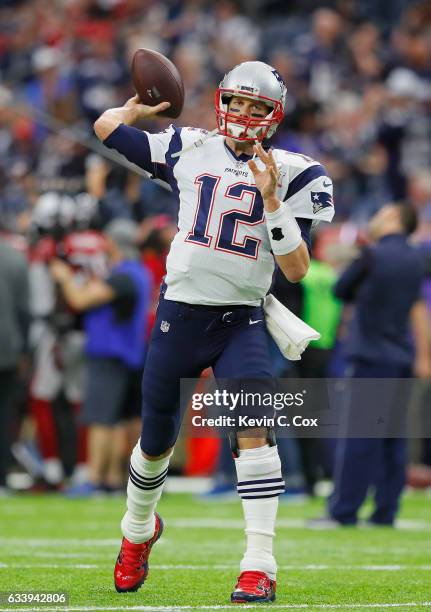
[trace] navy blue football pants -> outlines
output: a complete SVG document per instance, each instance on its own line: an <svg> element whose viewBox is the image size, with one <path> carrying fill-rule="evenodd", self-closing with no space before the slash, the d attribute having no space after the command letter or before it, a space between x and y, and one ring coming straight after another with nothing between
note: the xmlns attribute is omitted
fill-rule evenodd
<svg viewBox="0 0 431 612"><path fill-rule="evenodd" d="M198 378L204 369L212 367L216 379L267 379L272 377L269 349L262 307L228 306L195 306L165 299L162 290L157 315L146 360L143 379L143 388L141 449L149 456L158 456L174 445L179 432L184 406L180 406L180 378Z"/></svg>
<svg viewBox="0 0 431 612"><path fill-rule="evenodd" d="M405 482L405 474L407 458L407 445L405 439L395 438L347 438L337 440L334 473L334 489L329 501L328 508L330 516L343 524L352 525L356 523L358 510L365 500L370 486L374 486L375 496L375 510L369 519L376 524L392 525L398 509L400 496ZM410 368L396 365L360 361L353 363L352 378L408 378L411 374Z"/></svg>

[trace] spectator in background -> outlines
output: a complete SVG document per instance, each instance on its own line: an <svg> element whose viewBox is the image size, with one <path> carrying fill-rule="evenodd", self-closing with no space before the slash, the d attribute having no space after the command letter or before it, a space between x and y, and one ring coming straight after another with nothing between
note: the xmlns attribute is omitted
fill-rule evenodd
<svg viewBox="0 0 431 612"><path fill-rule="evenodd" d="M134 208L136 204L140 201L139 194L139 176L118 165L113 165L97 155L90 155L86 164L86 183L88 192L98 200L98 209L100 222L102 226L106 225L114 219L119 218L132 219L136 216Z"/></svg>
<svg viewBox="0 0 431 612"><path fill-rule="evenodd" d="M119 103L118 96L127 79L127 70L115 45L114 33L115 31L114 24L107 21L100 21L97 25L88 22L80 24L75 41L75 58L74 75L82 113L91 121L94 121L105 108Z"/></svg>
<svg viewBox="0 0 431 612"><path fill-rule="evenodd" d="M418 228L414 236L415 242L421 250L425 258L426 264L426 276L422 288L422 295L428 310L428 314L431 319L431 177L428 171L422 170L409 177L408 186L409 201L417 212L419 220ZM409 413L409 421L413 426L413 431L417 432L417 438L410 441L410 458L413 464L423 464L431 468L431 437L425 437L430 430L431 416L429 408L431 404L431 379L422 382L417 388L411 402ZM414 465L410 467L409 472L421 469L421 466ZM431 346L431 332L428 339ZM409 485L411 481L409 473Z"/></svg>
<svg viewBox="0 0 431 612"><path fill-rule="evenodd" d="M65 476L82 479L86 457L85 428L76 421L82 399L82 378L84 367L84 336L79 315L71 310L57 291L49 270L49 264L52 259L60 256L71 265L75 280L82 283L86 279L105 276L107 267L105 241L101 234L91 229L97 217L96 201L88 194L80 193L73 197L61 191L51 191L41 195L37 200L32 212L29 251L29 270L32 324L30 336L33 353L33 367L28 404L34 423L37 442L42 461L39 470L41 478L34 484L37 490L59 488Z"/></svg>
<svg viewBox="0 0 431 612"><path fill-rule="evenodd" d="M429 342L429 322L425 305L421 299L421 286L425 271L424 261L420 251L408 244L408 236L416 230L417 219L414 211L404 205L386 205L372 218L369 228L374 245L363 250L362 254L342 274L335 287L335 295L346 302L355 302L356 307L347 344L347 352L351 366L351 376L355 378L406 378L413 374L428 378L431 374L431 362ZM406 456L406 438L348 438L338 440L335 462L334 489L329 501L329 515L336 525L356 525L358 511L365 499L370 485L375 485L375 509L369 521L379 525L393 525L399 506L399 499L405 482ZM412 325L415 347L410 342L409 321Z"/></svg>
<svg viewBox="0 0 431 612"><path fill-rule="evenodd" d="M86 335L87 377L82 417L89 426L88 441L89 471L89 481L70 490L70 495L91 495L105 488L116 490L124 484L122 468L125 432L122 422L125 417L140 415L140 383L145 351L147 318L151 297L151 285L148 273L138 260L139 253L135 245L137 225L127 219L113 221L104 229L108 238L111 269L110 276L104 281L94 279L81 286L74 282L71 267L58 259L51 264L51 271L60 288L66 302L76 311L85 311L84 324Z"/></svg>
<svg viewBox="0 0 431 612"><path fill-rule="evenodd" d="M418 227L415 236L415 241L426 243L430 246L431 238L431 177L429 169L421 169L417 170L408 177L407 190L407 196L409 204L414 208L418 217Z"/></svg>
<svg viewBox="0 0 431 612"><path fill-rule="evenodd" d="M321 336L319 340L313 341L304 353L297 365L300 376L304 378L324 378L328 376L328 368L337 333L341 315L341 303L333 294L333 289L337 279L337 275L333 265L329 263L330 259L328 246L320 246L319 239L319 233L315 239L314 252L317 257L311 259L309 271L305 278L300 281L303 290L301 319L313 328L318 329ZM316 483L322 475L330 476L332 467L331 446L323 439L304 438L298 438L307 493L313 494ZM319 405L314 408L319 411Z"/></svg>
<svg viewBox="0 0 431 612"><path fill-rule="evenodd" d="M29 318L29 294L27 265L25 257L15 249L0 234L0 388L0 495L6 488L6 479L11 441L11 420L17 373L20 359L26 349Z"/></svg>
<svg viewBox="0 0 431 612"><path fill-rule="evenodd" d="M72 81L69 75L64 71L65 59L59 49L51 46L46 46L36 49L32 54L32 65L34 72L34 78L27 85L25 89L25 100L34 109L47 112L56 118L66 122L75 120L77 116L75 94ZM36 139L43 139L47 135L45 129L37 124L36 131Z"/></svg>
<svg viewBox="0 0 431 612"><path fill-rule="evenodd" d="M407 176L420 170L428 169L431 163L431 121L426 104L430 101L431 91L429 82L419 76L412 70L398 66L389 75L385 84L386 88L385 103L381 110L381 117L378 128L378 139L387 152L388 158L387 178L392 198L396 200L404 199L406 195L406 186Z"/></svg>
<svg viewBox="0 0 431 612"><path fill-rule="evenodd" d="M327 369L331 351L335 343L338 326L341 314L341 302L332 294L337 278L337 274L333 266L329 262L328 246L326 249L320 248L317 235L314 248L315 257L311 259L309 271L305 278L300 281L303 290L301 319L313 328L318 329L321 336L319 340L315 340L304 353L298 365L302 376L310 378L324 378L327 374Z"/></svg>
<svg viewBox="0 0 431 612"><path fill-rule="evenodd" d="M260 35L259 31L253 23L251 19L240 10L240 3L236 0L221 0L214 4L214 35L212 41L212 48L215 67L221 77L222 75L230 69L232 65L246 61L251 61L258 56L260 48Z"/></svg>
<svg viewBox="0 0 431 612"><path fill-rule="evenodd" d="M304 49L307 60L306 70L310 85L310 90L315 100L322 102L328 101L333 95L334 90L338 89L339 83L342 78L347 57L347 51L343 31L344 25L342 17L338 12L328 8L320 8L312 14L312 31L304 43Z"/></svg>
<svg viewBox="0 0 431 612"><path fill-rule="evenodd" d="M149 217L140 223L138 234L138 240L142 256L142 261L144 265L148 270L152 279L153 293L152 302L149 314L149 333L151 332L155 321L160 287L166 274L166 259L172 241L177 231L177 226L168 215L156 215L158 216Z"/></svg>

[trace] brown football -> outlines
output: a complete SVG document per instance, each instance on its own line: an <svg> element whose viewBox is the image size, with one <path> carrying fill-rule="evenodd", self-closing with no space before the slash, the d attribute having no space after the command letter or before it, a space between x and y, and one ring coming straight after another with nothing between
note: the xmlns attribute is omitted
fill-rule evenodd
<svg viewBox="0 0 431 612"><path fill-rule="evenodd" d="M147 49L138 49L135 53L132 62L131 72L133 85L142 103L151 106L155 106L161 102L168 101L171 105L167 110L158 114L161 116L176 118L181 114L184 102L184 85L180 74L174 64L167 58L158 52Z"/></svg>

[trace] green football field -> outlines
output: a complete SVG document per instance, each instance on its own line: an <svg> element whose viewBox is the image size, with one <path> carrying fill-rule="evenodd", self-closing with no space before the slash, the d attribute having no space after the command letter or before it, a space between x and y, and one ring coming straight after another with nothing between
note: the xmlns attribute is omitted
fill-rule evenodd
<svg viewBox="0 0 431 612"><path fill-rule="evenodd" d="M88 500L67 500L58 495L37 497L19 496L0 500L0 591L67 591L70 597L68 606L52 605L52 609L87 610L204 610L233 608L228 599L238 572L238 565L244 546L240 502L202 502L191 495L165 494L159 509L165 521L165 533L152 552L149 579L138 593L118 594L113 590L112 573L119 542L119 522L125 504L122 498L100 498ZM271 607L275 609L334 610L390 609L411 610L431 608L431 497L418 493L405 496L399 529L377 528L346 528L334 530L309 530L305 524L306 519L322 514L323 500L294 504L280 504L276 548L279 566L277 600ZM3 610L40 610L48 607L3 604Z"/></svg>

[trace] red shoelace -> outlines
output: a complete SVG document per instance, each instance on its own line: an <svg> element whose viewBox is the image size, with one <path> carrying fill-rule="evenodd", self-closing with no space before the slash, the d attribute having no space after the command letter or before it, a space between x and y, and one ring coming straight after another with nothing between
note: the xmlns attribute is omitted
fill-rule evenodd
<svg viewBox="0 0 431 612"><path fill-rule="evenodd" d="M133 544L126 542L123 545L120 555L120 561L123 567L132 569L133 570L139 569L146 560L146 554L148 547L149 542L146 542L141 545ZM135 548L139 545L139 549Z"/></svg>

